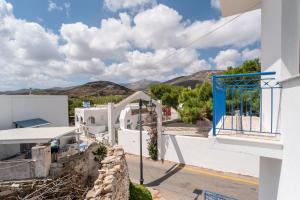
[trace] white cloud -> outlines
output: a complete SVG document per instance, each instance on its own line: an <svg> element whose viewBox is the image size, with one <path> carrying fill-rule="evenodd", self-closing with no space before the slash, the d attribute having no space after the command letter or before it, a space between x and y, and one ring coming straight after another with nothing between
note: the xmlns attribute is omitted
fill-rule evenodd
<svg viewBox="0 0 300 200"><path fill-rule="evenodd" d="M230 65L234 65L244 59L250 59L259 55L259 49L246 49L247 45L259 40L260 26L260 11L255 11L248 13L233 23L217 31L213 34L191 45L194 40L228 20L231 18L216 20L197 21L191 22L183 21L183 17L175 10L161 4L149 9L141 11L134 16L121 12L118 17L103 19L98 27L90 27L81 22L61 25L59 34L55 34L47 30L38 24L14 17L12 5L3 0L0 0L0 89L20 87L42 87L63 86L73 84L70 80L75 76L88 77L92 80L108 80L122 82L137 80L145 78L163 81L174 76L193 73L205 69L209 69L213 64L221 68ZM214 47L230 48L221 52L210 62L203 59L197 50ZM241 53L237 49L244 49Z"/></svg>
<svg viewBox="0 0 300 200"><path fill-rule="evenodd" d="M144 78L156 80L166 80L169 78L174 76L175 71L180 69L184 69L184 74L188 74L205 69L210 65L203 60L198 60L197 52L193 49L178 49L170 48L168 49L159 49L154 52L141 52L136 50L131 52L128 52L126 56L126 61L118 64L113 64L107 67L105 73L101 75L108 79L121 78L132 81L139 80ZM176 57L168 57L172 54L176 54Z"/></svg>
<svg viewBox="0 0 300 200"><path fill-rule="evenodd" d="M70 2L66 2L65 4L64 2L65 13L66 11L66 16L68 16L69 17L71 9L71 3Z"/></svg>
<svg viewBox="0 0 300 200"><path fill-rule="evenodd" d="M241 54L238 50L234 49L226 49L228 50L220 51L219 53L215 58L213 61L216 65L217 69L225 69L229 66L236 67L238 62L241 60Z"/></svg>
<svg viewBox="0 0 300 200"><path fill-rule="evenodd" d="M157 48L172 47L179 48L189 46L196 48L205 48L229 46L239 47L244 47L257 41L260 39L260 19L261 13L259 9L251 12L246 13L232 22L224 26L222 26L235 16L220 19L218 20L212 20L196 21L190 24L186 22L182 21L182 16L175 10L164 5L160 4L152 8L140 13L135 16L133 21L135 26L133 27L135 44L139 47L146 48ZM208 35L207 33L218 28L219 29Z"/></svg>
<svg viewBox="0 0 300 200"><path fill-rule="evenodd" d="M211 0L211 7L216 9L219 10L220 10L220 0Z"/></svg>
<svg viewBox="0 0 300 200"><path fill-rule="evenodd" d="M214 59L211 59L211 63L212 61L216 66L217 69L225 69L230 66L233 67L238 67L239 64L244 61L253 59L260 58L260 49L252 49L246 48L240 52L236 49L229 49L221 51L218 54Z"/></svg>
<svg viewBox="0 0 300 200"><path fill-rule="evenodd" d="M178 47L182 46L180 44L183 38L180 35L184 29L184 25L181 24L182 16L179 15L178 12L164 5L161 4L151 9L149 9L136 15L134 18L133 39L138 47L145 48L155 48Z"/></svg>
<svg viewBox="0 0 300 200"><path fill-rule="evenodd" d="M142 8L143 7L149 5L155 5L156 3L156 1L154 0L105 0L104 3L105 6L110 10L115 12L119 10L130 9Z"/></svg>
<svg viewBox="0 0 300 200"><path fill-rule="evenodd" d="M113 18L106 19L101 21L101 28L93 27L89 27L81 22L73 24L63 24L60 31L62 38L66 41L65 45L61 46L61 52L65 54L68 57L74 59L85 59L98 58L103 60L108 59L121 60L119 59L124 58L125 54L130 46L129 40L131 35L130 18L126 13L121 13L119 19Z"/></svg>
<svg viewBox="0 0 300 200"><path fill-rule="evenodd" d="M257 10L246 13L232 22L224 26L222 25L231 20L234 16L223 18L219 20L215 20L197 21L192 24L186 28L184 32L184 36L186 39L186 43L193 43L194 48L201 48L220 47L227 46L231 45L237 47L244 47L257 41L259 41L260 37L260 20L261 14L260 10ZM215 31L211 34L205 37L198 41L198 38L205 35L210 31L211 31L222 26L222 28Z"/></svg>
<svg viewBox="0 0 300 200"><path fill-rule="evenodd" d="M38 83L39 87L55 85L62 83L67 84L67 81L63 80L59 72L63 72L63 62L64 62L58 49L58 36L52 33L47 31L37 23L28 22L24 20L16 19L12 13L12 5L0 0L0 7L0 64L1 68L0 75L0 81L1 89L12 88L17 84L20 86L25 86Z"/></svg>
<svg viewBox="0 0 300 200"><path fill-rule="evenodd" d="M59 6L52 0L48 0L48 11L52 12L50 11L57 10L62 11L63 9L63 7Z"/></svg>
<svg viewBox="0 0 300 200"><path fill-rule="evenodd" d="M0 1L0 19L1 19L5 17L14 15L12 13L13 6L11 5L13 4L8 3L5 1Z"/></svg>
<svg viewBox="0 0 300 200"><path fill-rule="evenodd" d="M261 50L259 49L253 49L251 50L247 48L246 49L242 51L242 55L243 59L248 60L259 58L260 58L261 54Z"/></svg>

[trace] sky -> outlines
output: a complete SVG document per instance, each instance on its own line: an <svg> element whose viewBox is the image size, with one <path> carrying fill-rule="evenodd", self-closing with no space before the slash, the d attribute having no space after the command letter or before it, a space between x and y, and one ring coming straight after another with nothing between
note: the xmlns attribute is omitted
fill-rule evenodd
<svg viewBox="0 0 300 200"><path fill-rule="evenodd" d="M205 69L224 69L228 66L236 67L246 60L260 57L260 10L249 11L226 25L234 16L222 18L220 9L219 0L93 0L0 0L0 90L4 91L25 88L44 88L72 86L92 81L105 80L120 83L132 82L143 79L163 81L179 76L191 74ZM203 36L212 31L211 35Z"/></svg>

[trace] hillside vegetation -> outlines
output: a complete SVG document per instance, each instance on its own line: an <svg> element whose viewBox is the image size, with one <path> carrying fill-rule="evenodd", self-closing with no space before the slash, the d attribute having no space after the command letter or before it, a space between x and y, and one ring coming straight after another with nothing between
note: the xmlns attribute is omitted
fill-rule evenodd
<svg viewBox="0 0 300 200"><path fill-rule="evenodd" d="M150 88L151 95L156 99L162 100L162 103L167 106L172 107L180 113L182 121L186 123L194 123L198 120L204 118L212 120L212 86L210 82L206 81L206 82L196 85L194 89L178 86L166 84L161 84L155 85ZM260 71L260 63L258 59L246 61L238 68L228 67L226 71L222 72L225 74L230 74L251 73ZM253 109L255 113L258 108L259 96L254 91L254 104ZM239 98L238 93L236 93L234 99L235 102ZM249 97L245 96L244 98L249 102ZM211 79L212 73L209 78L208 76L207 79ZM228 101L226 103L230 104L232 102Z"/></svg>
<svg viewBox="0 0 300 200"><path fill-rule="evenodd" d="M87 100L90 101L92 106L100 105L105 104L112 102L113 103L117 103L121 101L127 97L128 96L122 95L113 95L115 96L109 95L111 96L101 96L95 97L95 96L76 98L69 98L69 116L74 116L74 112L75 108L79 108L82 107L82 102Z"/></svg>

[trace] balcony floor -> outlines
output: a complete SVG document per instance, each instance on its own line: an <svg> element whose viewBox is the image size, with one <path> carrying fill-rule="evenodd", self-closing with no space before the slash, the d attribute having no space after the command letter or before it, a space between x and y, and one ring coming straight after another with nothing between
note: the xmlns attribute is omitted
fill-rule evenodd
<svg viewBox="0 0 300 200"><path fill-rule="evenodd" d="M279 142L281 139L281 135L279 134L264 133L254 132L241 131L231 130L220 130L218 134L218 136L227 136L231 137L249 139L260 140L275 141Z"/></svg>

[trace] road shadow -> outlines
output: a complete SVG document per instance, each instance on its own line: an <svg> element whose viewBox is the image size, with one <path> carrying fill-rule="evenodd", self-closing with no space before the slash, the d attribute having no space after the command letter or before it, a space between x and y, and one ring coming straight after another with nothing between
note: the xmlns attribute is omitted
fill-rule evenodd
<svg viewBox="0 0 300 200"><path fill-rule="evenodd" d="M158 186L163 182L172 176L177 173L184 168L185 165L183 164L176 164L174 165L164 173L166 174L161 177L157 179L146 184L145 185L145 186L150 187Z"/></svg>
<svg viewBox="0 0 300 200"><path fill-rule="evenodd" d="M201 196L203 192L203 190L201 189L194 189L193 193L197 195L196 196L194 199L195 200L200 200Z"/></svg>

